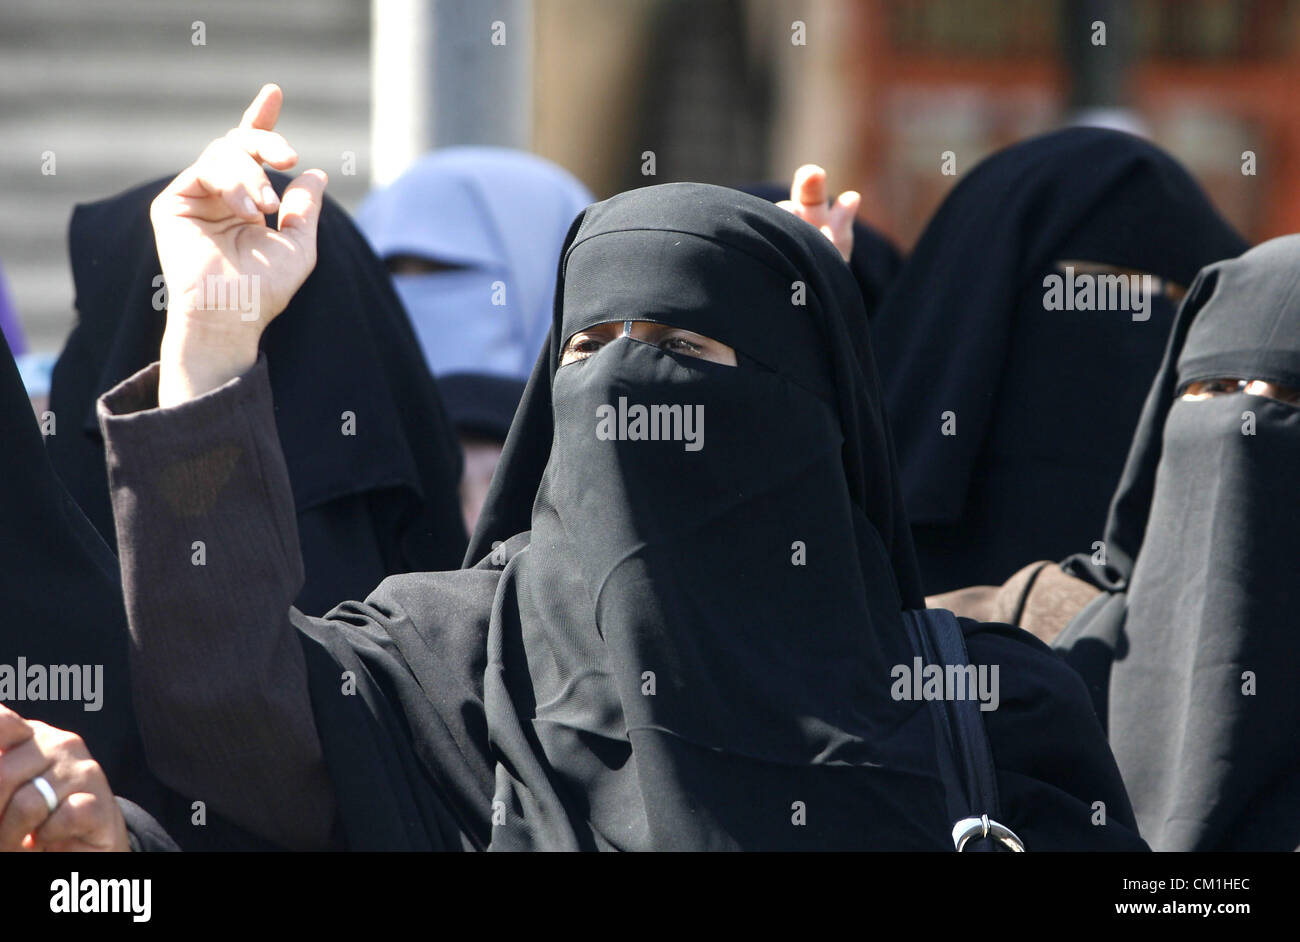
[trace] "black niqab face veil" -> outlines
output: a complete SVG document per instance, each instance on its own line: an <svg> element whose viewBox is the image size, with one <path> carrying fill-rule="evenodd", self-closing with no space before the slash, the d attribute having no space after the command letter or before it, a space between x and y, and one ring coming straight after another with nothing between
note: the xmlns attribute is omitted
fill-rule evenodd
<svg viewBox="0 0 1300 942"><path fill-rule="evenodd" d="M1047 277L1067 278L1057 263L1087 262L1144 272L1186 288L1202 266L1238 255L1247 245L1218 214L1193 178L1170 156L1137 136L1094 128L1071 128L1023 142L994 155L970 171L943 203L912 253L871 326L885 386L887 412L898 443L906 500L925 589L929 595L973 584L999 584L1024 565L1081 551L1098 539L1151 378L1158 368L1176 306L1163 292L1148 298L1145 310L1119 296L1104 309L1061 309L1047 299Z"/></svg>
<svg viewBox="0 0 1300 942"><path fill-rule="evenodd" d="M1106 529L1106 564L1083 554L1067 561L1067 569L1108 591L1074 619L1056 643L1089 683L1144 834L1155 850L1300 849L1300 615L1300 497L1295 476L1300 464L1300 406L1243 393L1190 402L1176 398L1190 382L1223 377L1258 379L1300 388L1300 235L1267 242L1236 260L1207 267L1188 294L1144 410Z"/></svg>
<svg viewBox="0 0 1300 942"><path fill-rule="evenodd" d="M494 822L493 848L943 848L947 825L929 717L922 703L896 702L889 695L891 666L911 661L900 610L921 602L870 354L851 332L864 326L861 302L849 271L823 236L788 213L736 190L674 183L626 193L584 211L565 245L550 343L534 372L490 493L471 552L531 528L530 545L509 560L492 618L484 692L490 739L500 755L494 798L507 812ZM684 356L623 336L580 362L558 366L564 339L597 323L626 320L657 322L701 333L736 348L741 360L735 368ZM681 435L665 417L682 415Z"/></svg>

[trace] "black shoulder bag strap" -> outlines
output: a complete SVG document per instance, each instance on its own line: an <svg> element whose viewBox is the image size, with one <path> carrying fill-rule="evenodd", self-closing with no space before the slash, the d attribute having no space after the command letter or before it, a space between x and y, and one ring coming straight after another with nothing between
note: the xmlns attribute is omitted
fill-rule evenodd
<svg viewBox="0 0 1300 942"><path fill-rule="evenodd" d="M944 683L945 697L929 700L937 740L939 766L946 790L949 813L953 821L952 837L956 851L1026 850L1023 843L1010 829L995 820L1000 817L995 766L978 700L973 694L976 684L965 683L966 697L959 699L946 695L950 692ZM939 608L903 612L912 642L924 665L938 665L947 677L949 667L964 669L971 665L960 624L953 613Z"/></svg>

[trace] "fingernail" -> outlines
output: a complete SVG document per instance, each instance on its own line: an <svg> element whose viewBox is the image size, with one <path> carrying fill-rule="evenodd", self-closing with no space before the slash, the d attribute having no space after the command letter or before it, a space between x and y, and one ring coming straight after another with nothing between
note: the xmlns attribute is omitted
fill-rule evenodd
<svg viewBox="0 0 1300 942"><path fill-rule="evenodd" d="M273 209L278 206L279 200L271 185L263 186L262 195L263 202L269 207Z"/></svg>
<svg viewBox="0 0 1300 942"><path fill-rule="evenodd" d="M244 195L241 202L243 210L246 214L258 214L259 212L254 202L251 197Z"/></svg>

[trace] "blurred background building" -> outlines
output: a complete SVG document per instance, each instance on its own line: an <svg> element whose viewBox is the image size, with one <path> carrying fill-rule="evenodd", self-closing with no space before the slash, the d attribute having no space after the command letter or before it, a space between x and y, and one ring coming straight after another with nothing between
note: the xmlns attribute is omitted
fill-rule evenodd
<svg viewBox="0 0 1300 942"><path fill-rule="evenodd" d="M57 351L74 318L65 231L72 206L178 170L228 127L263 82L276 81L286 89L286 109L280 127L308 165L328 170L332 195L353 210L375 177L392 178L395 154L421 144L521 144L569 168L601 198L628 187L688 179L728 184L787 178L800 162L826 165L834 186L864 191L864 217L908 247L949 187L985 155L1006 144L1073 120L1101 121L1141 130L1187 164L1226 215L1254 241L1300 228L1300 0L501 0L355 0L5 0L0 7L0 258L34 350ZM419 34L438 46L438 66L419 71L405 60ZM408 128L402 114L438 112L427 126ZM945 151L954 153L957 177L939 172ZM504 49L490 41L495 22L506 25ZM397 94L404 73L424 86ZM401 27L432 14L433 30ZM1255 175L1242 174L1245 151L1254 154ZM1098 21L1105 23L1105 45L1096 44Z"/></svg>

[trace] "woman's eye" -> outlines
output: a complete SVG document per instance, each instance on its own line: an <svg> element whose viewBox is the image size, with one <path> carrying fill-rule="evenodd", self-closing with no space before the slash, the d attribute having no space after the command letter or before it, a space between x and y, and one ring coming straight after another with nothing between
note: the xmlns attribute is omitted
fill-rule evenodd
<svg viewBox="0 0 1300 942"><path fill-rule="evenodd" d="M572 340L569 344L564 357L565 361L571 361L584 359L592 355L602 347L602 343L590 337Z"/></svg>
<svg viewBox="0 0 1300 942"><path fill-rule="evenodd" d="M1193 398L1199 398L1236 393L1242 390L1246 384L1243 380L1226 377L1197 381L1189 384L1183 396Z"/></svg>
<svg viewBox="0 0 1300 942"><path fill-rule="evenodd" d="M700 355L703 351L701 346L683 337L678 336L676 337L670 337L661 343L661 349L670 350L689 355Z"/></svg>

